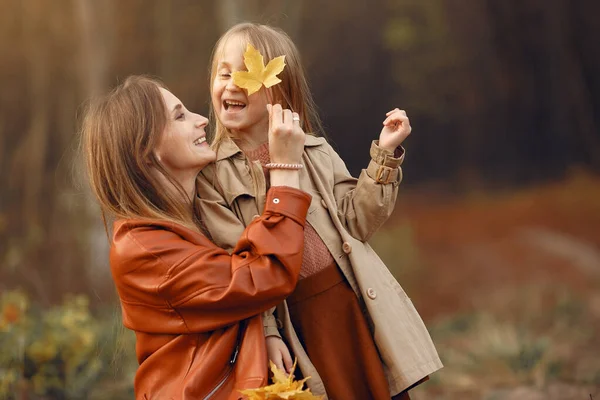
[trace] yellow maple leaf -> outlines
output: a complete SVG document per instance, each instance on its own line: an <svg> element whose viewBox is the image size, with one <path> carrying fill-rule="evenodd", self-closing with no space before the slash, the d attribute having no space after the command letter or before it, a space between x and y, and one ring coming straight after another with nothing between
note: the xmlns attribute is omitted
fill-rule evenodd
<svg viewBox="0 0 600 400"><path fill-rule="evenodd" d="M293 377L296 366L296 360L289 375L283 371L278 369L273 362L270 362L270 368L273 373L272 384L270 385L255 389L249 389L240 391L243 395L247 396L248 400L322 400L322 396L316 396L311 393L309 389L303 390L304 383L311 377L305 378L299 381L294 381Z"/></svg>
<svg viewBox="0 0 600 400"><path fill-rule="evenodd" d="M285 56L280 56L273 59L265 66L263 57L257 49L248 43L244 56L244 61L247 71L237 71L232 74L234 84L247 90L249 95L251 95L259 90L264 85L267 89L281 82L277 75L282 72L285 66Z"/></svg>

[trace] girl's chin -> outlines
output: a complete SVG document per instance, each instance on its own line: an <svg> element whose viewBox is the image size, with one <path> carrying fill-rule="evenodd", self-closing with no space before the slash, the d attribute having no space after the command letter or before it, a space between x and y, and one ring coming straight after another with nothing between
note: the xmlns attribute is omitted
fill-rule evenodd
<svg viewBox="0 0 600 400"><path fill-rule="evenodd" d="M237 131L244 130L248 128L248 124L246 124L242 122L235 123L231 122L224 122L223 125L225 128L231 131Z"/></svg>

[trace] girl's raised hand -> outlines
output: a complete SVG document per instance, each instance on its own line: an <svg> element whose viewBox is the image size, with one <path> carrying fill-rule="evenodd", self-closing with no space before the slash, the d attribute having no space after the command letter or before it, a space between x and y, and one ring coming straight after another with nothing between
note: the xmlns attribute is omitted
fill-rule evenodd
<svg viewBox="0 0 600 400"><path fill-rule="evenodd" d="M380 133L379 142L379 146L387 149L393 151L408 137L411 132L410 122L405 111L397 108L386 113L387 118L383 122L384 127Z"/></svg>
<svg viewBox="0 0 600 400"><path fill-rule="evenodd" d="M268 104L267 109L269 113L269 138L268 136L270 158L272 163L284 163L295 164L300 163L305 141L305 134L300 125L300 119L298 114L288 109L283 109L280 104L272 105Z"/></svg>

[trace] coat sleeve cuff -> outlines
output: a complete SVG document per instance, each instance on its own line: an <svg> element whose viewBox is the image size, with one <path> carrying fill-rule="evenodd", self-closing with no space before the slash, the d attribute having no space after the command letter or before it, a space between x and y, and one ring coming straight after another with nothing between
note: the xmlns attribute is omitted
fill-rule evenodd
<svg viewBox="0 0 600 400"><path fill-rule="evenodd" d="M370 152L371 159L376 163L380 165L392 168L396 168L402 165L404 158L405 151L403 147L399 146L393 151L384 148L379 146L379 140L374 140L371 145Z"/></svg>
<svg viewBox="0 0 600 400"><path fill-rule="evenodd" d="M263 313L263 320L264 336L266 337L275 336L281 338L281 335L278 328L276 319L271 310Z"/></svg>
<svg viewBox="0 0 600 400"><path fill-rule="evenodd" d="M372 142L370 152L371 160L366 170L367 175L380 184L398 183L402 180L402 175L400 167L404 160L404 149L400 146L393 152L387 149L380 147L377 140Z"/></svg>
<svg viewBox="0 0 600 400"><path fill-rule="evenodd" d="M264 214L279 214L292 219L303 226L305 226L306 216L312 197L311 195L301 190L285 186L275 186L270 188L267 194Z"/></svg>

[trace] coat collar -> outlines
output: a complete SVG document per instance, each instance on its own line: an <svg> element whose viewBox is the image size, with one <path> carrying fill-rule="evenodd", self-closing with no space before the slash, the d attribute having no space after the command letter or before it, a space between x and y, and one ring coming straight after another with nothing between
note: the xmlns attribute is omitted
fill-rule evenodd
<svg viewBox="0 0 600 400"><path fill-rule="evenodd" d="M326 139L323 137L319 137L315 136L312 134L306 134L305 145L305 147L312 147L320 145L324 143L326 143Z"/></svg>
<svg viewBox="0 0 600 400"><path fill-rule="evenodd" d="M225 138L221 144L218 148L217 153L217 161L221 161L235 156L243 156L242 152L234 141L229 138ZM311 134L306 134L305 147L311 147L318 146L326 142L325 138L315 136Z"/></svg>

